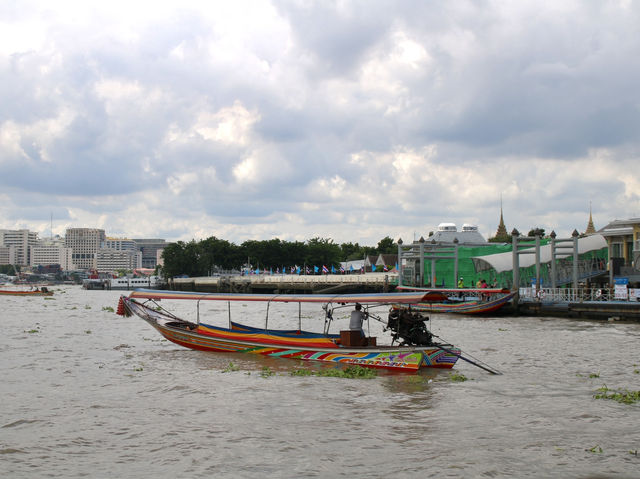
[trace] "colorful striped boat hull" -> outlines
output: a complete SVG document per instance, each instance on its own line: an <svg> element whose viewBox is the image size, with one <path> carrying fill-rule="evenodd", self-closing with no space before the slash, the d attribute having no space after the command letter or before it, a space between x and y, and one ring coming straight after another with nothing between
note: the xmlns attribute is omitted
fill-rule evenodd
<svg viewBox="0 0 640 479"><path fill-rule="evenodd" d="M292 359L345 364L399 370L415 371L422 368L452 368L462 352L451 345L415 346L394 346L342 347L334 337L327 337L325 342L319 341L316 333L308 338L292 338L290 331L285 334L271 334L251 328L247 331L192 324L153 309L124 296L121 298L123 314L135 314L149 323L166 339L181 346L196 350L218 352L237 352Z"/></svg>
<svg viewBox="0 0 640 479"><path fill-rule="evenodd" d="M53 296L54 293L51 291L44 292L40 291L30 291L8 290L0 290L0 295L23 296Z"/></svg>
<svg viewBox="0 0 640 479"><path fill-rule="evenodd" d="M475 300L459 301L453 300L429 302L422 302L411 305L411 308L416 311L438 313L476 315L480 315L494 313L502 308L510 302L514 297L517 292L494 292L497 290L486 290L490 293L485 293L481 290L471 290L489 296L489 300ZM400 290L417 290L421 292L427 292L438 293L442 296L449 295L464 294L464 290L444 290L432 289L434 290L405 287Z"/></svg>

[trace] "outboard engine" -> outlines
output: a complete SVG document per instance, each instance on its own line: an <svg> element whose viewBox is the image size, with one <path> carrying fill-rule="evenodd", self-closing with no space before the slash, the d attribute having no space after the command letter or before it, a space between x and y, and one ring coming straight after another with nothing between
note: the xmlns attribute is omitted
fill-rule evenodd
<svg viewBox="0 0 640 479"><path fill-rule="evenodd" d="M395 308L390 311L388 318L387 328L395 332L392 336L393 341L400 340L400 345L405 345L428 346L433 344L433 336L427 329L425 323L429 318L417 312L413 312L408 308L403 308L395 309Z"/></svg>

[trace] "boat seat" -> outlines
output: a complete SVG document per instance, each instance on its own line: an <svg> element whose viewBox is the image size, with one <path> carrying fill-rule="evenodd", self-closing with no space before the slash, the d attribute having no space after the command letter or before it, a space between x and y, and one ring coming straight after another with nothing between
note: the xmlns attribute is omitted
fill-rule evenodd
<svg viewBox="0 0 640 479"><path fill-rule="evenodd" d="M347 330L340 330L340 345L344 347L357 347L376 346L376 337L363 337L359 331Z"/></svg>

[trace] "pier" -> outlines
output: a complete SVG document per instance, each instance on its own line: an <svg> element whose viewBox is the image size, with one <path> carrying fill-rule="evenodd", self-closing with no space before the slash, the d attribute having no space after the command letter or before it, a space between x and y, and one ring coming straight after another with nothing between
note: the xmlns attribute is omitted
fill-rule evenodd
<svg viewBox="0 0 640 479"><path fill-rule="evenodd" d="M254 275L236 275L169 279L169 286L171 290L186 291L213 292L244 293L304 293L313 294L348 293L387 292L395 288L397 284L397 273L343 274L309 275L281 274L271 275L266 274Z"/></svg>
<svg viewBox="0 0 640 479"><path fill-rule="evenodd" d="M525 316L542 316L616 320L640 320L640 298L616 299L613 290L594 288L541 288L538 292L533 288L521 288L517 305L513 305L513 313Z"/></svg>
<svg viewBox="0 0 640 479"><path fill-rule="evenodd" d="M260 293L279 294L283 293L313 294L386 292L395 290L397 283L397 273L368 273L366 274L336 275L238 275L169 279L169 286L171 290L186 291L240 293ZM640 320L640 302L631 297L628 301L616 300L612 291L608 290L581 288L541 288L537 294L535 288L521 288L517 304L508 305L499 313L507 315L531 316L566 317L581 319L627 320Z"/></svg>

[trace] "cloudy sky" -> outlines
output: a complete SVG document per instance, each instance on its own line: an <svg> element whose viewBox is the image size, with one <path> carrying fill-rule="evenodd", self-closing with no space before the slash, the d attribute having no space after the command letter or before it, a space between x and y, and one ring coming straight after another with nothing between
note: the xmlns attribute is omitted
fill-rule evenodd
<svg viewBox="0 0 640 479"><path fill-rule="evenodd" d="M315 237L373 245L386 236L407 241L427 234L442 222L477 224L485 238L496 233L502 197L506 228L554 230L561 236L586 229L591 202L596 229L613 220L640 216L640 4L626 1L317 1L54 1L0 1L0 228L28 228L48 237L53 216L53 233L63 235L66 227L99 227L111 236L144 237L186 240L215 236L238 243L250 239L306 240Z"/></svg>

